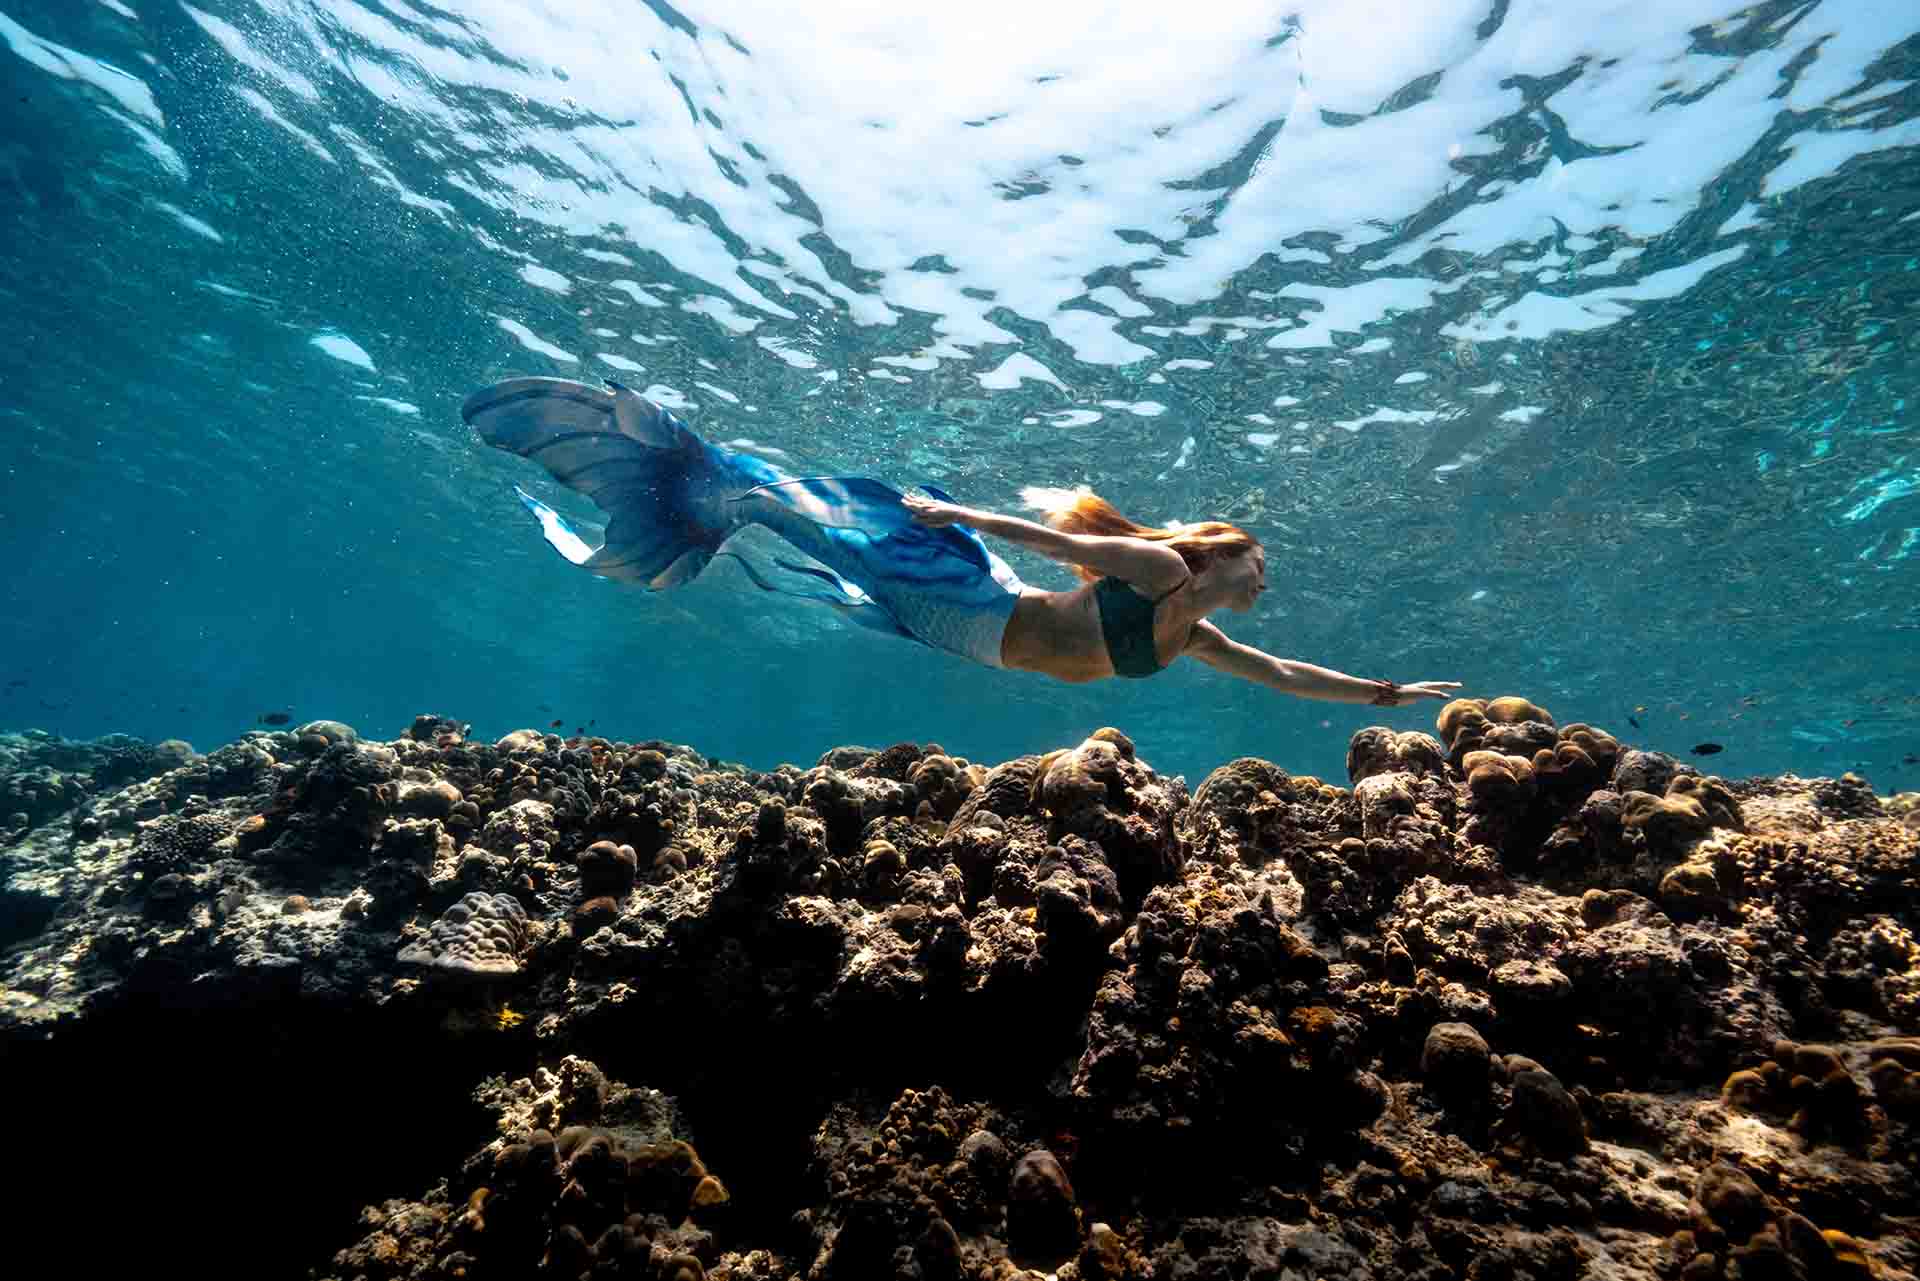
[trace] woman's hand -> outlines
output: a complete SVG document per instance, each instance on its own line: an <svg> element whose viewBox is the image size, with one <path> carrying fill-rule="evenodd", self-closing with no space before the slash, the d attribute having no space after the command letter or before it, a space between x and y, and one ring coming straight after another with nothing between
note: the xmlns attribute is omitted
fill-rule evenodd
<svg viewBox="0 0 1920 1281"><path fill-rule="evenodd" d="M970 514L969 509L955 504L934 500L921 495L909 494L903 496L903 503L911 514L916 523L935 528L950 526L967 519Z"/></svg>
<svg viewBox="0 0 1920 1281"><path fill-rule="evenodd" d="M1461 687L1458 681L1430 681L1400 684L1390 681L1373 681L1378 690L1371 703L1377 706L1397 706L1409 704L1421 698L1449 699L1453 692Z"/></svg>

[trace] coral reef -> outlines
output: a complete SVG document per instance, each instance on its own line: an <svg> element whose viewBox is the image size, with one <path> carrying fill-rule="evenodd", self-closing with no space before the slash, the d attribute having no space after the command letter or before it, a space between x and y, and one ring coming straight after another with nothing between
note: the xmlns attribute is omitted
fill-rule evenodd
<svg viewBox="0 0 1920 1281"><path fill-rule="evenodd" d="M520 954L529 933L525 909L510 895L472 891L448 908L422 939L401 948L396 957L397 964L421 966L440 971L473 976L513 976L520 971Z"/></svg>
<svg viewBox="0 0 1920 1281"><path fill-rule="evenodd" d="M461 721L427 715L389 744L323 720L194 755L185 745L0 743L0 808L8 808L0 1038L36 1050L48 1080L167 1012L192 1011L227 1072L265 1027L313 1033L394 1078L395 1109L446 1108L430 1131L364 1127L353 1150L409 1152L418 1181L373 1192L358 1226L316 1216L306 1257L201 1259L202 1271L275 1272L299 1265L345 1281L441 1277L991 1281L1247 1281L1284 1278L1915 1277L1920 1260L1920 808L1852 779L1718 778L1517 697L1450 702L1428 733L1371 726L1351 738L1345 787L1249 758L1225 763L1194 790L1156 773L1121 730L990 766L928 744L830 750L811 766L745 771L678 745L514 731L488 744ZM279 1060L274 1090L313 1111L340 1079ZM456 1071L409 1073L398 1044Z"/></svg>

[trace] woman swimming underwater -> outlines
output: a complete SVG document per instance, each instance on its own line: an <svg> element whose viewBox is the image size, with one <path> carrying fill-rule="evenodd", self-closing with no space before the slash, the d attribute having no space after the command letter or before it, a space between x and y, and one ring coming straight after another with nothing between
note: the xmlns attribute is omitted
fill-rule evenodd
<svg viewBox="0 0 1920 1281"><path fill-rule="evenodd" d="M568 561L598 574L661 590L691 581L718 553L737 558L759 588L832 604L851 620L991 666L1031 670L1068 682L1153 675L1184 654L1227 673L1300 697L1387 706L1450 696L1458 682L1370 680L1275 656L1230 639L1205 617L1216 609L1249 610L1266 587L1265 550L1248 532L1220 521L1166 530L1139 526L1090 493L1042 524L963 507L929 485L926 499L863 477L794 478L757 458L708 444L660 406L613 382L606 389L554 378L518 378L486 387L467 398L461 414L486 443L540 462L557 480L594 500L609 516L602 545L592 548L549 507L515 487L551 543ZM807 587L777 587L760 567L720 546L750 523L766 527L826 568L775 559L778 569L806 580ZM975 531L1005 539L1073 567L1084 583L1069 592L1026 587Z"/></svg>

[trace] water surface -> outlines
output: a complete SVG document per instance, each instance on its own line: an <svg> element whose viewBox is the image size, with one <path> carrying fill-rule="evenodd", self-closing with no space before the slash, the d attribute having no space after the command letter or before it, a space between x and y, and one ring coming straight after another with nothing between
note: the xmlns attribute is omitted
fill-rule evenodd
<svg viewBox="0 0 1920 1281"><path fill-rule="evenodd" d="M1883 791L1920 781L1920 505L1913 408L1920 357L1920 9L1890 0L1545 4L1506 0L1208 6L1201 21L1155 6L972 4L932 18L914 6L358 0L0 0L0 423L6 431L0 726L226 742L273 709L393 735L421 710L463 716L488 736L524 724L678 740L754 765L811 760L830 745L918 740L988 760L1072 742L1101 723L1125 727L1155 766L1193 778L1242 753L1340 779L1347 735L1365 723L1427 728L1433 708L1393 712L1290 700L1186 663L1153 680L1070 688L979 668L764 598L724 559L688 588L652 596L571 570L543 545L508 490L522 482L571 515L594 514L527 464L479 446L456 413L470 388L510 373L622 378L706 433L799 470L938 484L970 503L1018 511L1028 487L1090 485L1144 520L1232 518L1268 543L1275 590L1227 631L1271 651L1374 677L1460 679L1474 695L1514 693L1668 751L1716 740L1725 773L1865 771ZM1067 586L1066 572L1011 553L1030 583Z"/></svg>

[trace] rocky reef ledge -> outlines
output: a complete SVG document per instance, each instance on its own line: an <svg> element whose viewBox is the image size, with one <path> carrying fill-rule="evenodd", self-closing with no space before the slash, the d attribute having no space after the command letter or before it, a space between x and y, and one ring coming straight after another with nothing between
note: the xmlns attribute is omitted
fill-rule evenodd
<svg viewBox="0 0 1920 1281"><path fill-rule="evenodd" d="M249 737L201 756L183 745L0 738L0 1034L15 1158L12 1219L87 1275L166 1263L200 1277L918 1281L1627 1278L1909 1278L1920 1265L1920 796L1880 797L1862 779L1718 778L1511 697L1447 704L1431 734L1369 727L1352 737L1345 787L1240 758L1190 788L1155 772L1115 728L1055 752L985 765L928 745L833 749L810 768L737 769L683 746L518 732L481 744L457 721L423 715L399 741L370 743L334 721Z"/></svg>

